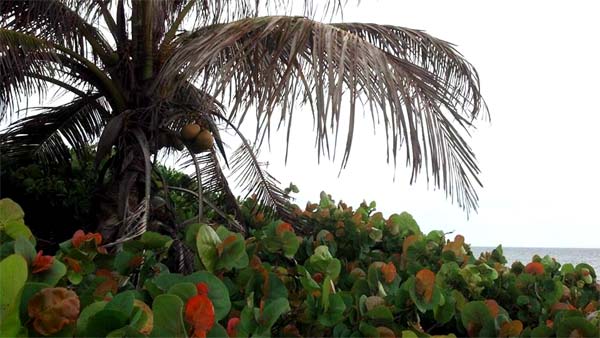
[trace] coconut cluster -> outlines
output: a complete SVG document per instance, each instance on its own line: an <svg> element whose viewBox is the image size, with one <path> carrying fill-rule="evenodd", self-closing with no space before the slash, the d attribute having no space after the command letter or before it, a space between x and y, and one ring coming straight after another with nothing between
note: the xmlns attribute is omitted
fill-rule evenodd
<svg viewBox="0 0 600 338"><path fill-rule="evenodd" d="M212 134L209 130L204 128L201 125L194 123L186 125L182 128L181 132L181 136L184 141L194 153L199 153L209 151L213 148L214 142L214 138Z"/></svg>

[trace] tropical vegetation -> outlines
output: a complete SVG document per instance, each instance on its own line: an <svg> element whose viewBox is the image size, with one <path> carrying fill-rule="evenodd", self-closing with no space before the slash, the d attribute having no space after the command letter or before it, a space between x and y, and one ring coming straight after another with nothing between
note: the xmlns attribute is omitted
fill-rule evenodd
<svg viewBox="0 0 600 338"><path fill-rule="evenodd" d="M385 217L377 211L375 202L365 203L354 209L322 193L319 203L309 203L304 210L293 205L294 212L315 234L301 237L289 223L254 212L252 229L246 237L214 222L189 224L183 231L185 242L194 252L194 272L186 275L170 271L165 261L174 242L171 237L148 231L138 238L125 242L121 251L112 255L103 246L104 240L100 234L77 230L71 238L63 242L55 256L36 250L36 239L24 222L22 209L10 199L0 199L0 332L1 336L146 337L317 337L425 337L442 335L480 337L598 337L600 325L600 287L595 270L586 263L562 265L550 257L534 256L530 262L507 264L501 246L476 258L462 235L449 236L441 231L422 232L414 219L406 212ZM241 205L251 214L255 200L250 199Z"/></svg>

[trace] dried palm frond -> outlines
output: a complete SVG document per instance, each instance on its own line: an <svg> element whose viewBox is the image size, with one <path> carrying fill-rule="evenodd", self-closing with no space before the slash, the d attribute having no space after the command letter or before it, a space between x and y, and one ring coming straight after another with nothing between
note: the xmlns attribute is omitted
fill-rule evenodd
<svg viewBox="0 0 600 338"><path fill-rule="evenodd" d="M176 90L179 84L195 81L199 89L231 105L228 119L239 124L251 109L256 109L257 139L261 141L271 128L273 121L288 122L288 137L295 105L300 101L311 108L316 126L316 140L319 155L331 154L330 144L337 136L342 116L348 122L345 149L341 163L343 168L347 163L351 149L358 103L364 100L371 107L373 124L382 122L388 143L388 159L391 152L395 165L398 153L404 146L408 165L412 168L411 183L424 165L427 178L433 177L434 186L442 188L468 211L476 208L478 198L473 184L480 184L477 175L479 171L473 152L463 139L461 132L468 132L471 122L484 111L476 72L448 43L435 39L424 33L396 27L361 24L325 24L301 17L260 17L204 27L176 39L177 49L160 71L156 86ZM453 122L460 126L461 131L455 128ZM345 112L342 104L349 106Z"/></svg>
<svg viewBox="0 0 600 338"><path fill-rule="evenodd" d="M95 27L88 23L98 18L99 13L97 5L98 1L85 0L73 1L50 0L36 1L12 0L2 0L0 4L0 19L3 23L1 27L31 35L63 46L82 55L95 48L104 53L108 53L110 49L109 44ZM90 41L99 45L89 46Z"/></svg>
<svg viewBox="0 0 600 338"><path fill-rule="evenodd" d="M245 198L252 196L256 199L257 203L256 207L263 212L273 210L284 220L288 220L292 218L292 212L290 206L288 197L280 187L280 182L276 179L264 169L262 163L258 161L256 150L248 142L244 140L241 146L232 154L232 172L238 184L246 194Z"/></svg>

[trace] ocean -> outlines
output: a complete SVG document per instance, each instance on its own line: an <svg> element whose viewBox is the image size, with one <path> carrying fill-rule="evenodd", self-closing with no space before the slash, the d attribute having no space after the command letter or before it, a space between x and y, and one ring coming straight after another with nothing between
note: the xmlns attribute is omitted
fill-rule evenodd
<svg viewBox="0 0 600 338"><path fill-rule="evenodd" d="M531 261L532 257L536 254L543 258L546 254L555 259L562 265L568 263L575 265L579 263L587 263L593 267L597 275L600 275L600 248L536 248L514 247L503 247L504 255L508 261L507 265L510 266L513 262L518 260L525 264ZM471 247L475 257L479 257L480 253L488 251L492 251L495 247Z"/></svg>

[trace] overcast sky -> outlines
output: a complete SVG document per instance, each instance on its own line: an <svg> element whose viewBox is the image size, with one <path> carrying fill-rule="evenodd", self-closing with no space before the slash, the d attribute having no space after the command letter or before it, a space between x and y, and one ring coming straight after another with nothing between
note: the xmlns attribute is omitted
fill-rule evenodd
<svg viewBox="0 0 600 338"><path fill-rule="evenodd" d="M476 153L482 172L483 188L479 190L480 206L478 213L468 217L459 207L445 198L444 192L428 189L423 175L415 186L408 186L409 177L403 169L397 170L395 182L393 168L385 162L384 132L373 136L371 127L356 133L348 167L338 176L339 164L323 159L318 165L309 110L305 122L294 121L290 159L284 164L284 133L272 137L271 152L265 147L260 158L269 161L269 171L285 185L292 181L301 188L296 201L303 206L307 200L317 201L321 190L356 206L363 200L377 201L377 209L387 215L396 212L409 211L425 231L437 229L463 234L470 243L481 246L570 247L600 247L600 180L598 176L600 161L600 117L597 101L600 90L600 49L598 44L600 7L596 1L441 1L363 0L359 6L349 4L344 12L344 21L381 23L420 29L457 45L460 52L475 65L480 75L482 91L491 112L492 123L481 121L469 141ZM370 117L364 120L370 126Z"/></svg>
<svg viewBox="0 0 600 338"><path fill-rule="evenodd" d="M362 0L358 7L351 0L344 12L344 21L390 24L424 30L437 37L455 43L458 49L478 69L483 94L489 106L492 122L481 121L469 141L476 154L482 173L483 188L479 189L480 205L479 212L468 217L458 206L447 200L444 193L427 187L424 176L413 186L408 186L409 176L404 168L395 169L385 161L385 135L382 131L374 137L369 116L364 119L368 127L357 131L347 168L338 176L339 164L323 159L317 163L310 111L305 111L304 121L295 113L288 164L284 164L285 134L272 135L271 150L263 149L260 159L269 162L268 170L286 186L293 181L300 189L296 202L303 207L307 201L317 201L321 190L356 207L362 200L377 201L377 209L386 215L407 211L413 215L423 230L444 230L462 234L470 244L481 246L567 247L585 247L600 248L600 179L598 175L600 167L600 114L597 101L600 91L600 48L598 43L600 2L594 1L503 1ZM246 124L246 134L251 136L252 128Z"/></svg>

